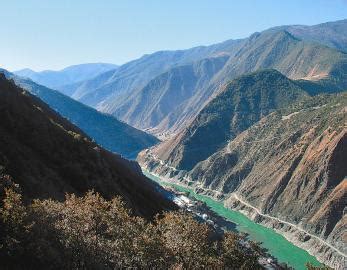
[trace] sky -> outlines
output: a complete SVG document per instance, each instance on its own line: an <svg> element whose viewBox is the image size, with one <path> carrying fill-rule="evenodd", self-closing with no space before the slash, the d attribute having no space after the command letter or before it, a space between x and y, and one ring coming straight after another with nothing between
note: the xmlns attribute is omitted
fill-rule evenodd
<svg viewBox="0 0 347 270"><path fill-rule="evenodd" d="M347 0L170 0L11 0L2 0L0 7L0 67L12 71L24 68L30 68L38 71L46 69L58 70L70 65L83 63L102 62L121 64L146 54L161 50L183 49L201 45L208 45L230 39L244 38L257 31L261 31L273 26L292 24L301 24L310 25L347 18Z"/></svg>

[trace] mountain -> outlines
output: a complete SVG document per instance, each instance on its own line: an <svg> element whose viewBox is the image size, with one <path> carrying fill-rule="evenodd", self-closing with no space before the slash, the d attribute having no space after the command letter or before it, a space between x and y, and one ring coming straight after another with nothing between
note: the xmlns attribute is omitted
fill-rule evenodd
<svg viewBox="0 0 347 270"><path fill-rule="evenodd" d="M48 70L37 72L30 69L24 69L12 72L15 74L22 77L29 78L35 82L39 84L43 85L49 88L58 89L65 89L62 86L75 83L89 79L95 77L100 74L106 72L110 70L115 70L118 66L113 64L103 63L89 63L87 64L83 64L70 66L58 71ZM70 93L62 91L66 94Z"/></svg>
<svg viewBox="0 0 347 270"><path fill-rule="evenodd" d="M20 185L26 200L30 200L34 198L44 198L63 199L66 192L80 194L92 189L100 193L106 198L111 198L119 194L128 205L138 214L148 217L167 207L171 207L171 203L167 201L156 191L158 187L142 175L141 171L137 163L126 160L103 149L93 142L83 132L53 111L44 103L21 88L17 87L13 82L6 79L4 75L0 73L0 114L1 118L0 127L0 163L1 171L12 176L15 182Z"/></svg>
<svg viewBox="0 0 347 270"><path fill-rule="evenodd" d="M314 89L314 94L321 92L336 92L344 90L347 86L346 76L347 54L339 50L344 47L344 35L346 20L311 26L286 26L269 29L260 33L256 33L247 38L238 40L231 40L209 46L202 46L186 50L172 51L162 51L147 55L123 65L116 70L107 72L89 80L64 86L60 91L64 91L70 96L101 111L109 113L137 128L146 129L160 137L165 138L165 134L174 134L180 131L186 124L190 122L205 105L228 81L241 75L262 69L273 68L290 78L301 81L305 89ZM154 109L148 105L147 92L153 99ZM178 75L185 69L192 76ZM213 68L208 69L208 61ZM321 33L330 33L325 36ZM171 101L166 101L169 96Z"/></svg>
<svg viewBox="0 0 347 270"><path fill-rule="evenodd" d="M303 40L316 42L342 51L347 52L347 19L337 21L324 23L311 26L299 25L294 25L280 26L268 30L271 31L286 30L294 36Z"/></svg>
<svg viewBox="0 0 347 270"><path fill-rule="evenodd" d="M107 99L97 105L99 109L112 113L118 118L138 128L147 129L158 135L167 132L176 133L196 116L210 98L214 96L228 81L241 75L258 70L269 68L274 68L290 78L300 80L308 87L313 84L320 84L321 88L315 87L316 91L331 92L344 90L347 85L347 55L343 53L321 45L299 40L286 31L272 32L266 31L252 36L246 40L235 54L207 58L185 65L174 67L153 79L142 89L134 90L130 93L126 92L122 95L112 99Z"/></svg>
<svg viewBox="0 0 347 270"><path fill-rule="evenodd" d="M235 52L238 47L242 42L242 40L229 40L222 43L209 46L201 46L186 50L170 51L160 51L149 55L145 55L138 59L132 61L121 66L117 70L107 72L89 80L79 83L65 86L65 90L61 89L59 90L71 92L70 96L86 104L108 112L107 108L108 104L107 99L114 100L124 93L130 93L145 86L150 80L173 67L200 60L207 57L223 54L231 54Z"/></svg>
<svg viewBox="0 0 347 270"><path fill-rule="evenodd" d="M342 268L346 255L344 251L345 244L343 236L347 225L345 209L347 198L347 167L345 167L347 135L345 127L347 98L347 93L307 97L269 114L234 137L225 138L226 143L204 160L198 163L192 168L189 163L177 162L173 156L179 148L186 152L185 148L196 145L208 149L217 141L219 130L230 129L233 133L235 122L242 117L243 121L250 121L243 114L236 114L225 106L233 100L238 101L247 96L247 91L242 95L224 91L220 99L210 103L184 135L186 140L176 146L170 157L166 157L163 145L140 153L138 158L140 165L161 176L187 185L195 190L225 201L226 206L240 211L259 222L280 232L297 245L303 247L326 264L338 269ZM241 102L236 102L241 113L246 106ZM249 105L254 104L254 97L248 94ZM209 130L210 137L202 137L204 130ZM191 170L187 171L178 170L183 167ZM219 119L223 119L224 125L220 125ZM224 113L228 111L229 119ZM201 131L196 128L199 123Z"/></svg>
<svg viewBox="0 0 347 270"><path fill-rule="evenodd" d="M135 158L138 152L155 144L159 141L155 137L144 132L136 129L118 120L112 116L100 112L74 100L56 91L37 84L30 80L21 78L3 70L8 78L13 78L17 84L37 96L57 112L77 126L102 146L112 152L118 153L127 158Z"/></svg>
<svg viewBox="0 0 347 270"><path fill-rule="evenodd" d="M216 56L198 61L191 64L175 67L153 79L140 91L135 91L128 96L123 96L112 102L108 110L114 111L114 115L121 117L125 121L133 124L133 125L143 129L151 127L155 127L167 120L167 128L171 127L178 119L173 117L169 118L173 111L179 111L183 114L186 107L194 107L194 97L200 94L204 95L204 91L205 87L216 73L223 68L224 64L228 60L228 56Z"/></svg>
<svg viewBox="0 0 347 270"><path fill-rule="evenodd" d="M169 165L181 170L190 170L200 161L205 159L222 147L230 140L259 120L264 116L279 108L285 107L289 104L305 97L307 94L291 80L287 78L276 70L264 70L240 77L227 84L223 91L214 99L205 106L204 108L186 129L179 133L171 139L161 143L153 151L159 158Z"/></svg>
<svg viewBox="0 0 347 270"><path fill-rule="evenodd" d="M271 32L267 31L261 33L257 33L250 36L246 43L238 53L234 57L230 58L223 71L218 74L219 80L229 80L239 75L266 68L273 68L279 71L283 74L292 79L302 79L310 81L316 81L333 77L335 73L340 72L344 75L338 83L338 87L345 89L347 84L346 77L347 54L338 51L319 44L303 41L295 37L286 31Z"/></svg>

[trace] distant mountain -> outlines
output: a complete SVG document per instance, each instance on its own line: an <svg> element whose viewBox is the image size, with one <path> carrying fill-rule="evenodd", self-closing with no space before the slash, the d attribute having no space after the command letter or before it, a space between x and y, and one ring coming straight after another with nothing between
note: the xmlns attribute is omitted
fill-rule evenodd
<svg viewBox="0 0 347 270"><path fill-rule="evenodd" d="M347 52L347 19L346 19L333 22L329 22L311 26L301 25L291 25L275 27L269 30L270 31L286 30L287 31L296 37L307 41L311 41L319 43L342 51Z"/></svg>
<svg viewBox="0 0 347 270"><path fill-rule="evenodd" d="M65 89L62 86L75 83L89 79L90 79L110 70L115 70L118 66L113 64L103 63L90 63L84 64L70 66L58 71L48 70L37 72L30 69L24 69L12 72L19 76L29 78L35 82L39 84L43 85L49 88L58 89ZM62 92L69 95L69 92Z"/></svg>
<svg viewBox="0 0 347 270"><path fill-rule="evenodd" d="M222 69L229 57L227 56L217 56L215 57L207 58L193 63L172 68L168 71L163 73L152 80L142 89L135 91L128 96L122 96L110 103L108 110L114 111L114 115L118 116L135 126L143 129L157 126L163 123L168 129L179 119L171 114L176 111L183 115L188 107L192 110L196 107L194 98L200 95L204 96L204 90L216 73Z"/></svg>
<svg viewBox="0 0 347 270"><path fill-rule="evenodd" d="M304 97L296 103L292 103L269 114L242 131L253 120L257 121L260 110L257 104L266 104L271 100L283 100L286 90L280 90L277 96L273 91L267 92L258 82L259 88L255 87L252 91L225 91L207 106L184 133L172 140L140 153L138 159L140 165L161 176L188 185L196 191L223 200L228 207L239 210L261 223L280 232L297 245L308 250L326 264L341 270L345 256L343 235L347 226L345 208L347 200L347 167L345 167L347 135L345 127L346 118L347 94L319 95L315 97ZM193 161L197 161L196 155L206 158L195 164L184 157L192 157ZM248 113L252 107L257 113ZM292 88L288 97L294 93ZM259 216L260 212L268 216ZM250 76L249 83L253 84ZM221 147L214 146L215 142ZM303 233L302 229L309 233Z"/></svg>
<svg viewBox="0 0 347 270"><path fill-rule="evenodd" d="M204 160L221 148L229 141L266 115L279 108L282 108L307 96L306 92L285 76L275 70L265 70L242 76L230 82L219 95L206 105L188 127L168 141L163 142L152 150L159 158L169 165L181 170L190 170L200 161Z"/></svg>
<svg viewBox="0 0 347 270"><path fill-rule="evenodd" d="M15 79L16 83L41 99L56 111L81 129L89 136L95 140L96 142L110 151L118 153L128 158L135 158L138 152L157 143L159 141L155 137L144 132L136 129L118 120L112 116L99 112L96 110L78 102L56 91L37 84L28 79L24 79L7 72L5 76Z"/></svg>
<svg viewBox="0 0 347 270"><path fill-rule="evenodd" d="M237 76L253 71L266 68L274 68L288 77L292 79L302 79L312 81L327 80L334 76L336 72L340 72L346 76L347 57L347 54L338 51L316 43L306 42L298 39L286 31L273 32L265 31L266 32L254 34L250 36L247 42L235 56L230 58L223 71L218 74L218 80L223 81L228 80ZM347 85L347 80L345 76L339 76L335 86L344 90Z"/></svg>
<svg viewBox="0 0 347 270"><path fill-rule="evenodd" d="M76 84L65 86L65 90L61 89L59 90L71 92L72 97L86 104L108 112L107 106L109 105L106 100L116 99L123 94L129 94L138 89L142 88L152 79L173 67L190 63L207 57L225 54L233 54L242 42L242 40L229 40L222 43L209 46L201 46L186 50L170 51L160 51L149 55L145 55L138 59L125 64L121 66L115 71L111 71L101 74L95 78Z"/></svg>
<svg viewBox="0 0 347 270"><path fill-rule="evenodd" d="M273 32L265 31L265 32L253 35L243 42L237 53L207 58L185 65L174 67L154 78L142 89L133 89L131 93L126 92L122 95L104 100L97 107L102 110L112 113L118 118L136 127L143 129L149 129L158 135L167 131L175 133L184 127L201 110L208 100L220 90L222 86L232 79L243 74L267 68L274 68L292 79L300 79L303 86L308 89L313 83L315 91L310 91L310 93L342 91L347 87L347 54L335 50L315 43L306 42L299 40L286 31Z"/></svg>
<svg viewBox="0 0 347 270"><path fill-rule="evenodd" d="M172 206L155 190L159 188L142 175L137 163L126 160L103 149L93 142L83 132L53 111L44 103L21 88L17 87L14 83L6 79L4 75L0 73L0 164L1 172L11 175L16 183L20 185L26 201L36 198L44 198L63 199L66 192L80 194L93 189L109 199L119 194L128 205L138 214L148 217L153 215L159 211Z"/></svg>

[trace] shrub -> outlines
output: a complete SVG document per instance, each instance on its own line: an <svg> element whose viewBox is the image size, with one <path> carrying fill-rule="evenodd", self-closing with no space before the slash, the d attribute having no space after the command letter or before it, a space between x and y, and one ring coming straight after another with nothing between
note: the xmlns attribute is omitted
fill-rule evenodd
<svg viewBox="0 0 347 270"><path fill-rule="evenodd" d="M119 198L107 201L98 194L91 191L82 197L67 194L64 202L49 200L36 200L26 207L21 200L21 195L10 188L5 188L3 202L0 212L0 220L2 227L0 235L1 244L0 249L2 262L5 268L16 269L110 269L130 267L135 268L161 268L190 269L213 268L261 269L257 262L258 256L257 248L244 244L245 239L236 234L226 233L224 237L216 237L215 232L208 225L199 223L189 214L181 212L169 212L151 222L132 215Z"/></svg>

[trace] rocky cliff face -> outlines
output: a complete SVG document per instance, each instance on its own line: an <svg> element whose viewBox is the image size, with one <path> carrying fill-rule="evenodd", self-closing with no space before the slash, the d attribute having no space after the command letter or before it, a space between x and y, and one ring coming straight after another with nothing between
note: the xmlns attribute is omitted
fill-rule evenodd
<svg viewBox="0 0 347 270"><path fill-rule="evenodd" d="M11 175L16 183L22 187L24 198L28 201L34 198L44 198L63 199L66 192L80 194L92 189L100 193L107 198L120 195L128 205L137 214L149 217L161 210L173 206L156 191L157 186L143 176L136 162L130 162L101 148L89 138L83 132L53 111L40 100L6 79L2 73L0 75L0 167L1 172Z"/></svg>
<svg viewBox="0 0 347 270"><path fill-rule="evenodd" d="M347 195L346 182L347 168L344 163L347 158L346 144L347 136L345 125L346 117L347 95L345 93L334 96L319 96L307 99L271 113L238 135L218 151L188 171L181 171L167 164L155 155L156 149L149 150L140 154L138 158L140 164L161 175L191 186L197 190L225 201L227 206L243 210L251 217L282 232L290 240L303 247L331 266L341 267L346 255L343 251L347 241L343 235L346 225L346 211Z"/></svg>

